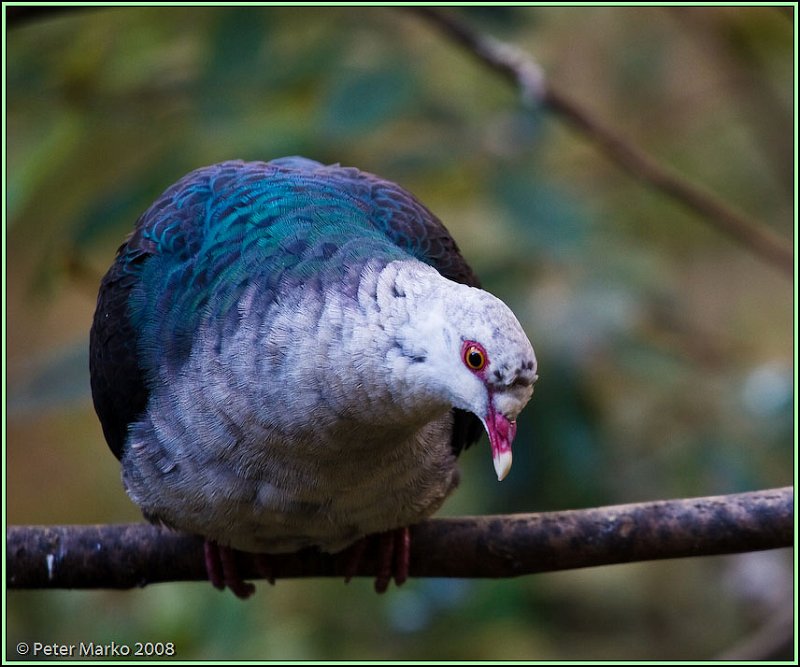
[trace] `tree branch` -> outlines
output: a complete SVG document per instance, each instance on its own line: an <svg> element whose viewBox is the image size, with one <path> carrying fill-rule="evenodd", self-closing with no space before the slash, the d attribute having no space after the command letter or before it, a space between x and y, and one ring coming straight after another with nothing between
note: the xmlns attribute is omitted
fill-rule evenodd
<svg viewBox="0 0 800 667"><path fill-rule="evenodd" d="M523 101L527 106L543 105L562 117L598 146L600 150L625 171L655 188L699 215L715 228L789 276L793 278L794 260L792 244L766 226L749 218L733 209L713 194L697 186L661 164L593 117L589 112L556 88L546 78L541 68L531 56L516 47L474 31L463 22L452 16L432 7L413 7L413 11L421 16L488 66L519 87Z"/></svg>
<svg viewBox="0 0 800 667"><path fill-rule="evenodd" d="M442 577L497 578L634 561L732 553L787 547L793 544L793 488L784 488L722 496L641 503L573 511L428 520L412 528L410 575L417 577ZM9 588L128 588L166 581L206 580L202 539L145 524L97 526L10 526L7 535L7 584ZM346 558L307 550L298 553L275 556L272 561L275 578L343 576ZM366 552L356 576L375 576L376 566L374 555ZM242 554L240 568L246 578L259 579L256 565L248 555Z"/></svg>

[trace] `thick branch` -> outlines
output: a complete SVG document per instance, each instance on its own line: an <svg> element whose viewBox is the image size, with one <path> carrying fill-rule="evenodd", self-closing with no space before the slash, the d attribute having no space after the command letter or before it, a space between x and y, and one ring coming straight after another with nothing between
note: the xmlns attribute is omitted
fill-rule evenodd
<svg viewBox="0 0 800 667"><path fill-rule="evenodd" d="M792 546L793 538L793 488L785 488L723 496L654 502L561 512L428 520L412 528L411 577L471 577L496 578L617 563L681 557L735 553ZM7 586L13 588L127 588L168 581L205 580L202 539L143 524L98 526L18 526L7 529ZM309 551L273 557L275 578L343 576L345 558ZM368 552L356 576L375 576L376 563ZM245 557L239 565L247 578L259 579L256 566Z"/></svg>
<svg viewBox="0 0 800 667"><path fill-rule="evenodd" d="M764 260L775 266L791 277L794 269L793 249L791 243L764 225L754 221L733 209L713 194L695 185L675 172L662 165L592 116L589 112L556 88L545 77L536 61L522 50L474 31L464 23L452 16L432 7L415 7L414 11L424 17L445 34L465 48L481 61L517 85L526 104L538 103L556 112L597 145L601 151L630 174L656 188L679 203L698 214L716 229L739 243Z"/></svg>

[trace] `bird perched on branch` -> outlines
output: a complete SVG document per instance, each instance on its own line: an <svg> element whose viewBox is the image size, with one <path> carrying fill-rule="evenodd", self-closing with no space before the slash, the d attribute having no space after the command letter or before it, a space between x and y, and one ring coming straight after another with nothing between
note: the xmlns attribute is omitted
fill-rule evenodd
<svg viewBox="0 0 800 667"><path fill-rule="evenodd" d="M412 195L394 183L358 170L291 156L266 163L233 161L198 169L175 183L142 215L102 281L91 333L90 369L93 399L108 445L121 462L125 489L147 518L206 538L206 565L211 582L246 598L254 589L237 574L235 551L272 554L314 547L334 554L349 547L356 563L370 536L379 535L377 590L385 590L392 577L401 584L408 572L409 526L434 513L458 484L457 456L486 430L499 480L509 472L516 417L530 399L538 372L534 352L517 319L504 303L483 290L442 223Z"/></svg>

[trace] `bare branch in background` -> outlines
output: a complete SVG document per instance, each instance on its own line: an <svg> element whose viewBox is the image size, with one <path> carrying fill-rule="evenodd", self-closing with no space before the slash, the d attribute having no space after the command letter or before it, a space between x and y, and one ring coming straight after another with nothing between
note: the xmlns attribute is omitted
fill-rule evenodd
<svg viewBox="0 0 800 667"><path fill-rule="evenodd" d="M518 48L477 32L455 17L432 7L415 7L411 10L421 16L484 63L518 86L524 103L530 106L537 103L549 109L568 122L598 146L600 150L628 173L650 185L699 215L711 225L765 261L793 277L794 261L792 244L763 224L753 220L733 209L715 195L699 187L655 160L605 125L548 81L533 58Z"/></svg>

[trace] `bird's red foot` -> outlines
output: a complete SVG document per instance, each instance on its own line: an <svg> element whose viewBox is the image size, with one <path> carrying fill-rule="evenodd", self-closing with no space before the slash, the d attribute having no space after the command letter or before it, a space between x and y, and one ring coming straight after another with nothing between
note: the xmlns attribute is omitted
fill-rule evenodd
<svg viewBox="0 0 800 667"><path fill-rule="evenodd" d="M364 537L353 545L346 552L345 579L347 583L357 572L369 543L377 544L377 570L375 584L375 591L384 594L393 578L398 586L402 585L408 578L410 555L410 531L408 527L397 529Z"/></svg>
<svg viewBox="0 0 800 667"><path fill-rule="evenodd" d="M239 571L238 558L244 555L251 556L254 560L256 568L262 577L268 580L270 584L274 584L273 568L269 555L265 554L245 554L229 547L219 545L215 542L206 540L204 544L205 565L209 580L216 589L223 590L228 587L239 599L248 599L255 591L255 586L251 583L244 581Z"/></svg>

